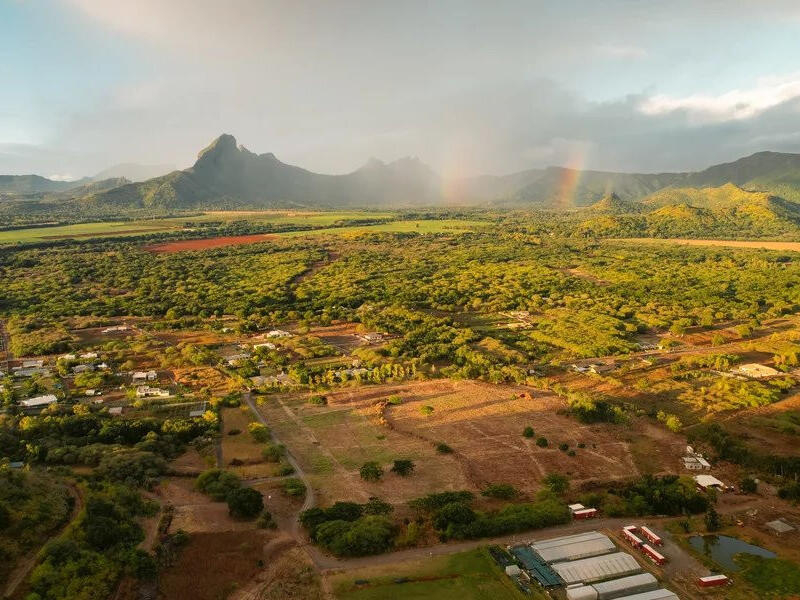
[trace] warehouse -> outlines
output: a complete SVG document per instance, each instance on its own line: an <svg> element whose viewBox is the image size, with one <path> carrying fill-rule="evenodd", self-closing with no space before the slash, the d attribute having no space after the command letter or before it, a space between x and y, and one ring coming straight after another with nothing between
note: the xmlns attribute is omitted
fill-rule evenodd
<svg viewBox="0 0 800 600"><path fill-rule="evenodd" d="M642 573L604 582L596 583L592 586L597 592L597 596L598 600L612 600L627 595L640 593L655 590L659 587L658 582L652 574L648 573Z"/></svg>
<svg viewBox="0 0 800 600"><path fill-rule="evenodd" d="M638 562L629 554L622 552L553 564L552 567L564 581L568 585L576 583L591 583L634 574L642 571Z"/></svg>
<svg viewBox="0 0 800 600"><path fill-rule="evenodd" d="M616 600L680 600L678 596L669 590L661 588L657 590L621 597Z"/></svg>
<svg viewBox="0 0 800 600"><path fill-rule="evenodd" d="M598 532L581 533L542 541L531 544L532 549L546 562L551 564L563 561L569 561L607 554L615 551L615 546L608 536Z"/></svg>

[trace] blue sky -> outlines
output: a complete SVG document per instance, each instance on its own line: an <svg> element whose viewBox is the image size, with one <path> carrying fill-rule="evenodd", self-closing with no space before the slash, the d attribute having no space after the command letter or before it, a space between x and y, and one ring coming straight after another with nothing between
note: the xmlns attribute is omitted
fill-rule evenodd
<svg viewBox="0 0 800 600"><path fill-rule="evenodd" d="M78 178L122 161L188 167L199 149L222 132L231 133L254 152L273 152L282 160L322 172L348 172L374 156L387 160L414 154L448 176L507 172L552 164L572 164L610 170L647 171L695 169L760 150L800 151L800 65L797 48L800 10L793 2L649 1L560 2L451 0L402 2L207 0L0 0L0 173L29 173Z"/></svg>

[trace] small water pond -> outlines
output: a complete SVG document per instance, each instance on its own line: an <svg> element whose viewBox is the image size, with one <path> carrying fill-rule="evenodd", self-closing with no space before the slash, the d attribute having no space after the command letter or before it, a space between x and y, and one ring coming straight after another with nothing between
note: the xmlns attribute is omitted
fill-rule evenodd
<svg viewBox="0 0 800 600"><path fill-rule="evenodd" d="M749 554L769 558L775 558L776 554L759 546L748 543L736 538L722 535L710 535L702 536L696 535L689 538L690 545L699 552L709 557L715 562L729 571L738 571L739 567L734 560L734 556L738 554Z"/></svg>

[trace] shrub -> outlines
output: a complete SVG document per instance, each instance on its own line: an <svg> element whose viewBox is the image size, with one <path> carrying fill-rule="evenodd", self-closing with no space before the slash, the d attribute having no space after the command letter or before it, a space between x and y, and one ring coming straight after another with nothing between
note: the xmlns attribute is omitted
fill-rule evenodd
<svg viewBox="0 0 800 600"><path fill-rule="evenodd" d="M285 453L285 446L278 444L270 444L263 448L261 453L264 460L275 463L280 461Z"/></svg>
<svg viewBox="0 0 800 600"><path fill-rule="evenodd" d="M469 491L448 491L444 492L434 493L409 501L409 506L414 509L430 512L440 508L447 504L456 502L465 503L470 503L475 500L475 495Z"/></svg>
<svg viewBox="0 0 800 600"><path fill-rule="evenodd" d="M569 445L565 442L563 442L559 444L559 450L565 452L569 449Z"/></svg>
<svg viewBox="0 0 800 600"><path fill-rule="evenodd" d="M431 414L434 412L434 408L432 406L428 405L425 405L421 406L419 410L420 410L421 414L426 415L426 416Z"/></svg>
<svg viewBox="0 0 800 600"><path fill-rule="evenodd" d="M410 475L413 471L415 467L413 461L409 460L400 459L394 461L391 471L401 476L406 476Z"/></svg>
<svg viewBox="0 0 800 600"><path fill-rule="evenodd" d="M575 450L571 449L567 452L567 455L571 457L575 457L576 455L576 454Z"/></svg>
<svg viewBox="0 0 800 600"><path fill-rule="evenodd" d="M518 496L519 492L512 484L499 483L497 484L491 484L488 486L481 492L483 496L499 499L510 500Z"/></svg>
<svg viewBox="0 0 800 600"><path fill-rule="evenodd" d="M577 445L578 448L582 449L586 447L586 444L583 442L579 442Z"/></svg>
<svg viewBox="0 0 800 600"><path fill-rule="evenodd" d="M231 491L228 495L227 499L229 510L229 514L235 518L246 519L252 519L259 515L263 509L263 497L258 491L251 488L242 487Z"/></svg>
<svg viewBox="0 0 800 600"><path fill-rule="evenodd" d="M757 489L757 483L755 479L749 477L745 477L740 483L740 489L745 493L756 493Z"/></svg>
<svg viewBox="0 0 800 600"><path fill-rule="evenodd" d="M327 397L320 395L312 395L308 400L309 404L320 406L327 405Z"/></svg>
<svg viewBox="0 0 800 600"><path fill-rule="evenodd" d="M528 426L524 428L522 436L528 438L533 438L535 434L534 429L530 426Z"/></svg>
<svg viewBox="0 0 800 600"><path fill-rule="evenodd" d="M377 481L381 479L383 475L383 470L377 462L374 461L370 461L363 464L359 471L361 478L366 481Z"/></svg>
<svg viewBox="0 0 800 600"><path fill-rule="evenodd" d="M293 474L295 471L294 467L287 463L281 465L277 472L278 476L285 476Z"/></svg>
<svg viewBox="0 0 800 600"><path fill-rule="evenodd" d="M242 486L239 478L236 474L218 469L210 469L200 474L195 483L198 490L208 495L213 499L217 501L225 501L229 493Z"/></svg>
<svg viewBox="0 0 800 600"><path fill-rule="evenodd" d="M440 442L436 444L436 451L441 454L448 454L453 452L452 448L448 445L446 443Z"/></svg>
<svg viewBox="0 0 800 600"><path fill-rule="evenodd" d="M390 395L387 400L387 403L391 405L400 405L402 402L402 398L398 395Z"/></svg>
<svg viewBox="0 0 800 600"><path fill-rule="evenodd" d="M536 443L537 446L544 448L548 446L548 442L547 438L541 436L537 438Z"/></svg>
<svg viewBox="0 0 800 600"><path fill-rule="evenodd" d="M262 424L257 422L253 422L248 425L248 431L253 438L256 442L265 443L270 441L270 433L269 428Z"/></svg>
<svg viewBox="0 0 800 600"><path fill-rule="evenodd" d="M233 436L235 436L241 434L241 430L239 429L231 429L228 433L228 435Z"/></svg>
<svg viewBox="0 0 800 600"><path fill-rule="evenodd" d="M295 478L291 478L284 481L283 486L283 490L286 495L294 497L300 496L304 496L306 492L306 487L304 483L299 479Z"/></svg>
<svg viewBox="0 0 800 600"><path fill-rule="evenodd" d="M385 515L390 513L394 510L393 506L377 497L370 497L367 503L363 505L364 514L373 515Z"/></svg>
<svg viewBox="0 0 800 600"><path fill-rule="evenodd" d="M558 473L551 473L545 477L543 481L549 490L558 495L563 495L569 490L569 480L565 476Z"/></svg>
<svg viewBox="0 0 800 600"><path fill-rule="evenodd" d="M318 543L337 556L362 556L383 553L391 548L394 534L394 525L385 517L381 516L369 515L352 522L339 520L325 522L318 526L316 536Z"/></svg>
<svg viewBox="0 0 800 600"><path fill-rule="evenodd" d="M265 510L261 514L258 519L257 523L257 527L261 529L277 529L277 524L274 520L270 512Z"/></svg>

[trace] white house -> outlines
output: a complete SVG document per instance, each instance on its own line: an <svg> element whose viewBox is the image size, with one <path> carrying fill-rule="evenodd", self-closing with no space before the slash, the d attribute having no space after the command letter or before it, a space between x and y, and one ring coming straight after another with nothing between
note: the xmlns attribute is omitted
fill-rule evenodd
<svg viewBox="0 0 800 600"><path fill-rule="evenodd" d="M261 343L253 345L253 349L266 348L270 350L272 350L276 349L276 345L270 342L264 342L266 343Z"/></svg>
<svg viewBox="0 0 800 600"><path fill-rule="evenodd" d="M269 338L286 338L291 337L294 335L288 331L276 329L268 332L264 335Z"/></svg>
<svg viewBox="0 0 800 600"><path fill-rule="evenodd" d="M774 368L756 363L750 363L741 365L731 371L732 373L746 376L751 378L758 379L780 375L780 372Z"/></svg>
<svg viewBox="0 0 800 600"><path fill-rule="evenodd" d="M48 394L20 401L20 405L26 408L41 407L56 403L57 399L55 395L51 394Z"/></svg>
<svg viewBox="0 0 800 600"><path fill-rule="evenodd" d="M73 374L77 374L94 371L94 366L90 365L80 364L82 365L77 365L72 368Z"/></svg>
<svg viewBox="0 0 800 600"><path fill-rule="evenodd" d="M138 386L136 389L136 395L138 398L153 397L166 397L170 396L170 392L159 388L155 388L150 386Z"/></svg>
<svg viewBox="0 0 800 600"><path fill-rule="evenodd" d="M44 360L24 360L21 365L23 369L32 368L42 368L44 365Z"/></svg>
<svg viewBox="0 0 800 600"><path fill-rule="evenodd" d="M153 381L157 379L157 374L155 370L151 370L146 372L141 371L133 373L132 378L133 382L149 381Z"/></svg>

